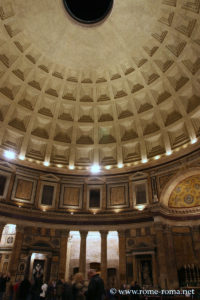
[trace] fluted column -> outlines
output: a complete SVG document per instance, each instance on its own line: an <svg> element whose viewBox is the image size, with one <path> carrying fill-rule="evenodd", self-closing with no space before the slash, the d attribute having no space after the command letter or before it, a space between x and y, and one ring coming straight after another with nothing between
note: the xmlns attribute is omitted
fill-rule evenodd
<svg viewBox="0 0 200 300"><path fill-rule="evenodd" d="M11 280L12 278L14 279L16 274L20 258L21 251L23 242L24 232L24 227L19 225L16 225L16 232L15 241L13 247L11 256L9 264L9 271L11 276Z"/></svg>
<svg viewBox="0 0 200 300"><path fill-rule="evenodd" d="M4 228L6 224L2 222L0 222L0 243L1 241L2 235Z"/></svg>
<svg viewBox="0 0 200 300"><path fill-rule="evenodd" d="M119 277L120 283L122 283L126 282L126 242L125 231L120 231L122 230L118 231L119 243Z"/></svg>
<svg viewBox="0 0 200 300"><path fill-rule="evenodd" d="M107 237L108 231L102 231L100 232L101 234L101 276L104 281L104 282L106 286L107 280Z"/></svg>
<svg viewBox="0 0 200 300"><path fill-rule="evenodd" d="M178 275L177 271L175 254L174 250L173 239L171 228L170 226L166 226L165 229L166 234L167 244L168 255L167 262L169 285L170 285L169 288L173 288L175 289L179 287Z"/></svg>
<svg viewBox="0 0 200 300"><path fill-rule="evenodd" d="M69 234L69 231L66 230L62 230L61 235L60 253L59 272L59 278L61 279L65 279L66 266L67 256L67 246Z"/></svg>
<svg viewBox="0 0 200 300"><path fill-rule="evenodd" d="M79 268L79 272L83 273L84 278L85 277L86 269L86 241L88 232L86 231L80 231L81 240L80 247L80 251Z"/></svg>

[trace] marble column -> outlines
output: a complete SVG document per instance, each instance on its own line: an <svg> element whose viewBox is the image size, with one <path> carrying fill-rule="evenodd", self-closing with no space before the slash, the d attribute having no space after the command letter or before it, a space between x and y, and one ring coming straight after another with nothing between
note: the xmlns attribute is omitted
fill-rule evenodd
<svg viewBox="0 0 200 300"><path fill-rule="evenodd" d="M168 276L169 284L169 288L175 289L179 287L178 275L177 271L176 262L175 252L173 242L173 237L172 233L171 228L170 226L166 226L165 229L167 244L167 254L168 252L167 260Z"/></svg>
<svg viewBox="0 0 200 300"><path fill-rule="evenodd" d="M125 230L120 230L119 232L118 230L119 244L119 276L120 284L125 283L126 281L126 241Z"/></svg>
<svg viewBox="0 0 200 300"><path fill-rule="evenodd" d="M0 222L0 243L1 241L1 240L4 228L6 224L2 222Z"/></svg>
<svg viewBox="0 0 200 300"><path fill-rule="evenodd" d="M101 276L104 281L106 287L107 281L107 237L108 231L102 231L100 232L101 234Z"/></svg>
<svg viewBox="0 0 200 300"><path fill-rule="evenodd" d="M162 289L164 289L168 288L167 283L168 276L167 275L167 263L166 258L165 245L164 234L163 225L160 223L156 223L155 226L156 237L157 251L158 264L159 268L158 267L159 273L158 271L159 284Z"/></svg>
<svg viewBox="0 0 200 300"><path fill-rule="evenodd" d="M153 280L153 284L154 288L157 288L158 287L157 274L157 265L155 253L153 253L152 256L152 268Z"/></svg>
<svg viewBox="0 0 200 300"><path fill-rule="evenodd" d="M16 232L15 241L13 247L11 256L9 264L9 271L11 276L11 280L14 280L17 270L20 258L20 256L22 248L24 233L24 227L20 225L16 225Z"/></svg>
<svg viewBox="0 0 200 300"><path fill-rule="evenodd" d="M59 270L59 278L61 279L65 279L66 266L67 256L67 246L69 234L69 231L65 230L62 230L61 235L60 251L60 255Z"/></svg>
<svg viewBox="0 0 200 300"><path fill-rule="evenodd" d="M81 240L80 245L80 251L79 268L79 272L83 273L84 279L86 275L86 273L85 275L86 271L86 241L88 232L86 231L80 231Z"/></svg>

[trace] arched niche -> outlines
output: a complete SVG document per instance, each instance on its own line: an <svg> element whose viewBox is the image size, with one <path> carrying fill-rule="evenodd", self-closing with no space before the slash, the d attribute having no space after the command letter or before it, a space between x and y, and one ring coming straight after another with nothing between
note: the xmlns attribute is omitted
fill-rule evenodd
<svg viewBox="0 0 200 300"><path fill-rule="evenodd" d="M182 170L172 177L166 185L161 193L160 198L160 202L163 206L168 207L169 207L169 201L172 194L175 190L180 184L184 184L184 181L189 180L193 177L200 177L200 169L198 166L197 168L193 168ZM190 208L194 207L194 205L192 206L187 205L184 207L180 207L176 206L175 208Z"/></svg>

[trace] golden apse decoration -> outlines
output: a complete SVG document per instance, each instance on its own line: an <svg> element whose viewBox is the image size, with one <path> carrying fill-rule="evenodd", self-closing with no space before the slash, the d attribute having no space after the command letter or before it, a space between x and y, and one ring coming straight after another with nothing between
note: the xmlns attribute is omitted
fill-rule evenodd
<svg viewBox="0 0 200 300"><path fill-rule="evenodd" d="M200 175L198 176L195 175L187 178L180 182L171 193L169 201L169 207L180 208L186 208L200 206Z"/></svg>

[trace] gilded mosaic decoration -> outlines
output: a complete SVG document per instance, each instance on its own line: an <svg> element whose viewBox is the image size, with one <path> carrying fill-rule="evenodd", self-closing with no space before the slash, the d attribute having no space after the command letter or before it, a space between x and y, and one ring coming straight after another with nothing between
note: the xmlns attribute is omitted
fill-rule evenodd
<svg viewBox="0 0 200 300"><path fill-rule="evenodd" d="M169 203L169 207L183 208L188 207L192 207L199 206L200 204L200 175L198 176L192 176L184 180L177 185L173 191L170 196Z"/></svg>

